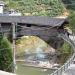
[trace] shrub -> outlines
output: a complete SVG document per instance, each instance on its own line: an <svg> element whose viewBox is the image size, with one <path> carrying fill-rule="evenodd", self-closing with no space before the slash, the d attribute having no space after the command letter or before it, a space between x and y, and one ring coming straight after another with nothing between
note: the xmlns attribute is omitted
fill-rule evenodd
<svg viewBox="0 0 75 75"><path fill-rule="evenodd" d="M74 33L75 31L75 12L71 12L71 15L69 17L69 26Z"/></svg>
<svg viewBox="0 0 75 75"><path fill-rule="evenodd" d="M0 36L0 69L5 71L12 72L12 68L13 70L12 65L13 60L12 57L12 48L10 42L6 39L8 38Z"/></svg>
<svg viewBox="0 0 75 75"><path fill-rule="evenodd" d="M65 63L68 58L73 54L73 49L70 45L69 43L68 45L68 43L64 41L64 43L61 48L58 49L58 52L61 54L58 56L61 63Z"/></svg>

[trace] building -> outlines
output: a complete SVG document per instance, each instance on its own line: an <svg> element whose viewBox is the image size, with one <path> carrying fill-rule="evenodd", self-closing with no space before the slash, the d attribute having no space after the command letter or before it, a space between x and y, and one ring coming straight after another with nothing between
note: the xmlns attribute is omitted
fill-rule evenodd
<svg viewBox="0 0 75 75"><path fill-rule="evenodd" d="M2 1L0 1L0 16L21 16L22 14L21 13L16 11L17 10L11 9L9 11L5 11L4 13L4 9L5 3Z"/></svg>
<svg viewBox="0 0 75 75"><path fill-rule="evenodd" d="M3 16L21 16L22 14L21 13L16 11L17 10L11 9L8 11L4 12Z"/></svg>
<svg viewBox="0 0 75 75"><path fill-rule="evenodd" d="M0 14L3 14L3 11L5 3L2 1L0 1Z"/></svg>

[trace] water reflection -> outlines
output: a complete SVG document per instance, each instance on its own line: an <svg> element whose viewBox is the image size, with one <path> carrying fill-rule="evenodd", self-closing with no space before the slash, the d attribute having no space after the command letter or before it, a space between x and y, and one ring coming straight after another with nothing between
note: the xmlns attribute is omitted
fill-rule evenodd
<svg viewBox="0 0 75 75"><path fill-rule="evenodd" d="M44 59L46 56L41 48L37 48L36 51L36 58L39 59Z"/></svg>
<svg viewBox="0 0 75 75"><path fill-rule="evenodd" d="M37 52L31 53L27 50L26 49L25 56L25 60L31 60L36 61L34 60L46 61L50 59L48 59L49 57L48 58L49 53L45 53L41 48L37 48L36 51Z"/></svg>
<svg viewBox="0 0 75 75"><path fill-rule="evenodd" d="M31 66L45 68L50 68L48 69L52 68L56 60L55 58L56 58L55 54L53 53L54 54L50 53L47 53L42 50L44 49L38 48L37 47L36 52L32 53L29 52L29 50L26 50L25 55L25 66Z"/></svg>

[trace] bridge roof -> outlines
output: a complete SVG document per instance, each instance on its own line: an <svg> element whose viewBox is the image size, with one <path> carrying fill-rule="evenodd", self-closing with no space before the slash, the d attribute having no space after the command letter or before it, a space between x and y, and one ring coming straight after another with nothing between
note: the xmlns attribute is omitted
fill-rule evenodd
<svg viewBox="0 0 75 75"><path fill-rule="evenodd" d="M56 26L60 26L66 22L66 19L62 18L63 19L59 18L53 18L41 16L0 16L0 22L3 23L14 23L12 22L22 23L31 24L43 26L50 26L55 27Z"/></svg>

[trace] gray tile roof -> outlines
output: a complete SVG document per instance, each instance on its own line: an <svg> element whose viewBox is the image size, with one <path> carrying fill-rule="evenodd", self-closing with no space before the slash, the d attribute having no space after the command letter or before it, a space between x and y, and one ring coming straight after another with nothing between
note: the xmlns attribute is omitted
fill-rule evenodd
<svg viewBox="0 0 75 75"><path fill-rule="evenodd" d="M54 27L57 26L61 26L64 22L65 24L66 19L54 18L47 17L41 16L0 16L0 22L3 23L9 23L13 22L22 23L31 24L43 26L50 26Z"/></svg>

